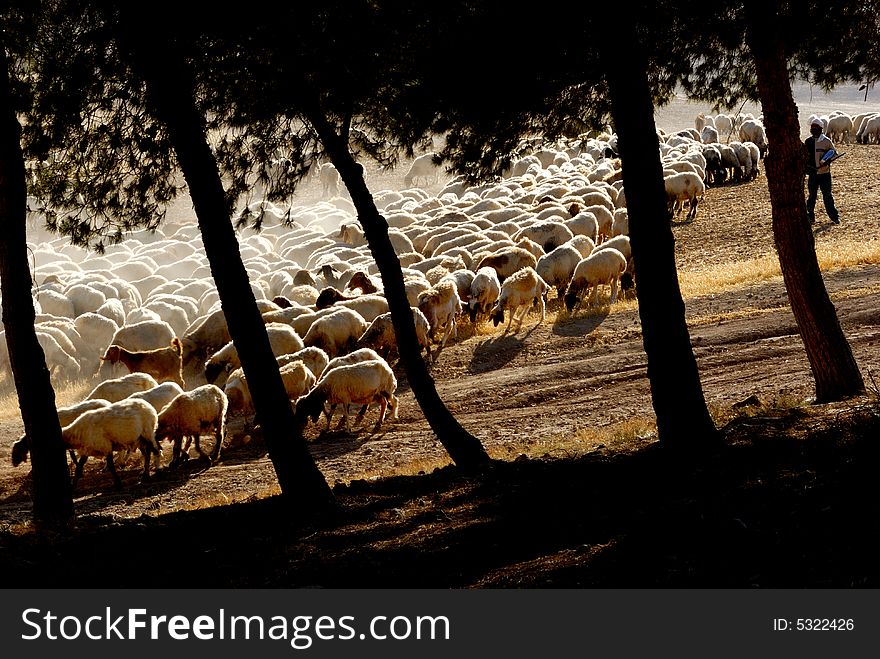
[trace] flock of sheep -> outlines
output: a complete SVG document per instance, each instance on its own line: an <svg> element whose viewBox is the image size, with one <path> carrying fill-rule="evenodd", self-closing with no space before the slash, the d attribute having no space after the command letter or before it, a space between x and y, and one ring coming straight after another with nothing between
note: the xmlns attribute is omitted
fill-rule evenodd
<svg viewBox="0 0 880 659"><path fill-rule="evenodd" d="M148 478L151 461L159 466L162 440L174 443L171 467L185 459L191 441L201 456L200 436L213 434L214 446L209 458L216 461L225 438L227 415L254 413L249 388L228 329L195 223L137 232L99 256L49 236L30 245L33 252L37 333L55 382L97 376L103 381L80 403L58 410L65 442L76 462L76 478L88 456L104 458L118 486L112 453L141 450L144 460L143 475ZM539 307L542 321L551 288L569 309L597 304L600 287L610 286L610 302L636 284L629 241L625 191L615 135L529 143L498 182L472 186L455 177L434 195L418 187L377 192L373 198L389 224L389 237L399 260L419 342L430 365L456 333L457 322L502 324L509 314L505 332L520 328L531 308ZM287 210L261 201L254 210L265 212L262 231L242 230L240 249L283 381L299 419L317 421L324 411L329 429L335 409L340 406L346 430L350 405L360 406L356 426L373 403L380 407L376 430L389 412L397 415L394 330L376 267L350 201L331 195L313 206L291 208L292 225L280 223ZM767 145L762 123L749 115L733 118L698 115L694 128L658 136L670 209L680 212L686 203L691 221L707 185L754 178ZM430 153L413 161L406 184L440 180ZM877 141L876 118L863 117L858 129L847 128L842 135ZM338 191L338 173L324 164L319 175L327 196ZM13 446L14 465L27 458L29 441L25 435ZM0 373L10 373L5 341L0 341ZM831 132L844 122L829 116ZM741 141L728 141L735 130Z"/></svg>

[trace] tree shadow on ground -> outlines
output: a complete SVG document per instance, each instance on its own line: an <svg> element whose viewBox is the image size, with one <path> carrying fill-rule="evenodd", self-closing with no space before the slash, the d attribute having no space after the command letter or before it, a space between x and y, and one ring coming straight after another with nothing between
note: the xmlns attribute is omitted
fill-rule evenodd
<svg viewBox="0 0 880 659"><path fill-rule="evenodd" d="M880 454L876 436L880 419L874 410L863 410L843 416L831 410L822 420L790 411L777 416L739 419L724 428L725 446L711 453L669 452L654 441L620 453L595 452L579 458L560 460L525 459L496 463L478 474L448 467L424 476L361 480L333 488L343 510L340 516L305 529L289 526L282 497L132 520L87 519L76 534L51 541L0 533L9 586L173 587L225 586L424 587L876 587L880 581L875 555L880 548L880 505L874 493L874 467ZM209 556L213 570L193 570L189 561L154 561L157 551L184 546L192 556ZM143 561L156 567L147 573L129 568ZM107 547L126 547L126 552L106 551ZM241 556L260 556L259 565Z"/></svg>

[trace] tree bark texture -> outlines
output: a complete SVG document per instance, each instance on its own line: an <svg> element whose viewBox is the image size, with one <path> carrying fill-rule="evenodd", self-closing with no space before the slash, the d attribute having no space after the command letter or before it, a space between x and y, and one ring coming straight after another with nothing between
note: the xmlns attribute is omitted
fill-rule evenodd
<svg viewBox="0 0 880 659"><path fill-rule="evenodd" d="M661 444L682 449L700 448L715 443L719 436L707 409L685 319L685 308L679 287L674 252L674 237L671 229L653 116L654 109L647 78L645 59L632 52L626 57L611 57L606 64L613 115L622 162L629 217L630 238L636 274L639 309L653 405ZM624 39L631 51L637 48L635 31L630 27Z"/></svg>
<svg viewBox="0 0 880 659"><path fill-rule="evenodd" d="M228 210L217 164L207 142L205 121L196 108L193 84L188 76L183 58L176 62L170 44L155 43L154 37L137 31L136 27L128 33L136 71L144 78L157 116L167 127L193 202L206 253L231 335L247 378L254 405L282 492L290 500L295 516L309 517L336 507L333 494L311 455L288 399L263 321L250 286Z"/></svg>
<svg viewBox="0 0 880 659"><path fill-rule="evenodd" d="M377 208L364 179L362 166L354 160L347 142L340 137L326 119L313 113L309 118L351 196L371 251L380 272L394 327L400 358L413 392L431 428L456 464L463 467L472 467L487 463L489 458L479 440L462 427L443 402L421 356L412 318L412 313L405 291L400 262L390 242L387 223Z"/></svg>
<svg viewBox="0 0 880 659"><path fill-rule="evenodd" d="M55 397L44 355L35 331L35 310L31 294L32 280L29 266L26 239L26 190L25 167L20 140L21 128L14 111L11 97L7 55L0 47L0 199L0 278L2 282L2 314L9 357L25 430L30 440L30 457L32 468L33 517L36 526L51 529L64 529L74 521L74 510L67 458L55 405Z"/></svg>
<svg viewBox="0 0 880 659"><path fill-rule="evenodd" d="M798 110L793 98L784 48L780 35L783 28L773 10L773 3L754 5L750 18L751 34L750 43L756 66L758 87L770 147L765 163L772 210L772 224L775 244L788 296L808 358L816 387L816 402L835 401L864 392L864 382L850 347L838 320L835 308L828 295L817 260L814 237L808 221L804 193L805 155L798 122Z"/></svg>

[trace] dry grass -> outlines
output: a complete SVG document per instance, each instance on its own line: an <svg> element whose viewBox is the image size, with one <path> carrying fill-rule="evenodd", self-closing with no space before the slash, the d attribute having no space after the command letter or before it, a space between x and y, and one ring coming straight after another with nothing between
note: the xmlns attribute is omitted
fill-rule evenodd
<svg viewBox="0 0 880 659"><path fill-rule="evenodd" d="M782 277L778 259L775 253L753 259L729 263L702 269L679 271L679 280L683 298L687 298L718 293ZM817 244L816 251L820 268L825 272L859 265L880 263L880 240L857 241L847 238Z"/></svg>
<svg viewBox="0 0 880 659"><path fill-rule="evenodd" d="M798 396L783 393L775 395L768 399L762 401L756 397L751 397L733 405L725 405L709 404L708 409L716 427L722 427L737 419L778 415L783 412L805 408L810 402Z"/></svg>
<svg viewBox="0 0 880 659"><path fill-rule="evenodd" d="M549 435L545 437L529 438L516 437L504 442L487 447L487 451L493 460L510 461L520 458L574 458L612 447L632 444L633 440L647 442L656 440L656 423L651 417L634 417L623 421L596 428L581 429L575 432ZM447 456L440 455L436 457L422 457L386 467L381 470L364 470L351 479L375 480L392 476L406 476L423 475L451 464Z"/></svg>
<svg viewBox="0 0 880 659"><path fill-rule="evenodd" d="M99 382L99 377L58 384L54 386L55 393L56 407L65 407L82 401L85 397ZM20 417L20 409L16 392L14 387L0 395L0 422L5 422Z"/></svg>

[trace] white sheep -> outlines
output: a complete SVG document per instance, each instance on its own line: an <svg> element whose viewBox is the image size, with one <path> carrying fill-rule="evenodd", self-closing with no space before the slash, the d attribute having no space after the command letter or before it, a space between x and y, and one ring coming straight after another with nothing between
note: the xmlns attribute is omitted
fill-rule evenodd
<svg viewBox="0 0 880 659"><path fill-rule="evenodd" d="M589 237L594 243L598 240L599 228L598 220L593 213L581 211L571 218L564 222L565 226L570 229L574 235L581 235Z"/></svg>
<svg viewBox="0 0 880 659"><path fill-rule="evenodd" d="M73 482L74 486L82 474L83 467L88 457L104 457L117 489L121 488L121 482L116 472L113 460L113 451L123 450L128 451L140 449L144 458L143 480L149 479L150 454L162 455L155 436L158 419L157 411L146 401L134 399L127 399L114 402L108 406L85 412L69 425L62 428L62 438L67 448L75 451L78 457Z"/></svg>
<svg viewBox="0 0 880 659"><path fill-rule="evenodd" d="M705 125L701 130L701 140L703 144L713 144L719 142L719 134L717 129L713 126Z"/></svg>
<svg viewBox="0 0 880 659"><path fill-rule="evenodd" d="M475 275L474 271L466 269L460 269L448 273L441 278L438 282L446 280L451 281L455 284L460 299L463 304L468 302L470 295L470 288Z"/></svg>
<svg viewBox="0 0 880 659"><path fill-rule="evenodd" d="M368 294L358 296L352 299L344 300L334 303L335 307L347 308L359 314L366 322L370 322L378 316L388 311L388 303L386 298L381 295Z"/></svg>
<svg viewBox="0 0 880 659"><path fill-rule="evenodd" d="M176 335L170 325L163 321L145 321L123 326L115 333L111 340L111 344L120 346L130 351L141 351L167 347Z"/></svg>
<svg viewBox="0 0 880 659"><path fill-rule="evenodd" d="M295 400L299 397L306 394L316 382L316 378L311 369L298 359L287 363L279 368L280 373L288 398ZM227 396L230 412L252 413L254 410L253 403L246 377L242 368L232 371L224 387L224 392Z"/></svg>
<svg viewBox="0 0 880 659"><path fill-rule="evenodd" d="M578 250L582 258L586 257L592 252L595 247L595 242L587 236L583 235L575 235L571 240L566 243L566 245L571 246Z"/></svg>
<svg viewBox="0 0 880 659"><path fill-rule="evenodd" d="M534 268L528 267L515 273L503 282L500 294L491 312L493 325L497 327L504 319L504 313L506 309L510 309L510 318L504 333L510 330L513 321L520 307L524 307L524 311L518 321L518 329L521 328L524 318L533 304L540 304L541 318L539 322L543 322L545 315L548 286Z"/></svg>
<svg viewBox="0 0 880 659"><path fill-rule="evenodd" d="M86 400L102 399L111 402L116 402L124 399L134 393L151 389L158 386L158 382L150 375L143 373L132 373L119 378L106 380L95 387L86 398Z"/></svg>
<svg viewBox="0 0 880 659"><path fill-rule="evenodd" d="M90 286L82 284L76 284L71 286L65 291L65 295L70 299L74 307L74 312L76 316L88 312L96 312L106 301L106 295Z"/></svg>
<svg viewBox="0 0 880 659"><path fill-rule="evenodd" d="M101 399L95 399L93 400L86 400L71 406L57 408L57 412L59 423L62 428L69 425L85 412L106 407L111 404L109 401ZM30 438L25 434L12 444L11 456L13 466L17 466L22 462L26 460L30 449ZM71 456L75 461L75 454Z"/></svg>
<svg viewBox="0 0 880 659"><path fill-rule="evenodd" d="M332 358L351 349L366 329L367 324L363 316L349 308L341 307L324 316L313 321L303 338L303 345L307 347L317 347L323 350ZM292 350L288 352L296 352Z"/></svg>
<svg viewBox="0 0 880 659"><path fill-rule="evenodd" d="M156 434L157 442L167 438L174 443L172 465L176 465L181 459L181 446L183 439L188 438L184 452L188 449L191 438L195 438L195 446L200 455L206 457L200 446L200 434L213 431L215 438L215 445L210 457L213 462L218 459L226 431L225 422L228 403L226 396L220 388L210 383L178 395L159 413Z"/></svg>
<svg viewBox="0 0 880 659"><path fill-rule="evenodd" d="M120 300L116 298L109 298L97 309L93 312L84 312L87 313L95 313L108 319L113 321L118 327L124 325L126 314L125 308ZM77 315L81 316L82 314Z"/></svg>
<svg viewBox="0 0 880 659"><path fill-rule="evenodd" d="M750 119L743 122L739 129L739 134L741 142L753 142L759 149L762 158L767 149L767 143L765 129L762 123L754 119ZM851 130L851 121L848 130Z"/></svg>
<svg viewBox="0 0 880 659"><path fill-rule="evenodd" d="M455 316L461 311L462 305L456 284L448 279L440 282L435 286L419 294L417 307L424 315L428 322L431 329L430 336L432 340L436 340L436 335L445 328L445 331L438 350L443 349L450 335L456 335Z"/></svg>
<svg viewBox="0 0 880 659"><path fill-rule="evenodd" d="M575 268L582 257L580 253L575 247L566 244L555 249L545 256L538 260L535 270L548 286L556 288L560 299L563 295L573 274Z"/></svg>
<svg viewBox="0 0 880 659"><path fill-rule="evenodd" d="M714 120L714 125L720 136L726 136L728 140L733 129L733 122L731 118L724 114L718 114Z"/></svg>
<svg viewBox="0 0 880 659"><path fill-rule="evenodd" d="M486 266L479 269L474 276L470 291L470 298L468 302L469 314L472 323L476 322L478 315L487 314L495 304L501 291L501 284L494 268Z"/></svg>
<svg viewBox="0 0 880 659"><path fill-rule="evenodd" d="M274 357L300 350L304 347L303 340L291 326L280 323L268 323L265 328ZM226 371L228 373L241 366L241 364L235 344L231 341L211 356L205 364L205 377L208 383L212 383L216 381L222 371Z"/></svg>
<svg viewBox="0 0 880 659"><path fill-rule="evenodd" d="M302 361L312 372L316 378L320 378L327 366L330 360L326 352L320 348L313 346L295 352L279 356L277 360L280 367L297 360Z"/></svg>
<svg viewBox="0 0 880 659"><path fill-rule="evenodd" d="M77 317L73 303L67 296L60 292L49 289L43 289L38 292L36 297L44 313L50 314L54 316L63 317L73 319Z"/></svg>
<svg viewBox="0 0 880 659"><path fill-rule="evenodd" d="M689 210L685 220L691 221L695 218L699 197L705 194L705 186L698 174L683 172L664 177L664 181L669 211L673 211L677 205L680 213L684 201L689 201Z"/></svg>
<svg viewBox="0 0 880 659"><path fill-rule="evenodd" d="M435 153L428 152L415 158L412 163L409 170L404 178L404 186L409 187L414 185L416 179L423 179L425 185L427 186L430 182L437 183L439 178L440 170L438 166L434 164Z"/></svg>
<svg viewBox="0 0 880 659"><path fill-rule="evenodd" d="M567 309L571 312L579 300L583 291L592 287L593 291L589 301L590 306L595 304L598 299L598 289L600 285L612 284L611 303L617 300L618 281L627 268L627 260L618 250L611 248L598 250L578 263L564 298Z"/></svg>
<svg viewBox="0 0 880 659"><path fill-rule="evenodd" d="M133 393L127 398L135 398L144 400L152 405L158 413L174 399L178 395L183 393L183 389L176 382L164 382L150 389Z"/></svg>
<svg viewBox="0 0 880 659"><path fill-rule="evenodd" d="M318 175L322 188L322 197L331 197L338 194L339 186L341 182L341 178L337 170L333 164L329 163L322 163L318 169Z"/></svg>
<svg viewBox="0 0 880 659"><path fill-rule="evenodd" d="M621 208L614 211L614 220L612 226L611 236L614 237L620 235L629 235L628 220L628 210L625 208Z"/></svg>
<svg viewBox="0 0 880 659"><path fill-rule="evenodd" d="M523 228L513 236L514 243L524 237L535 242L542 247L545 253L548 253L574 236L571 229L561 221L542 221Z"/></svg>
<svg viewBox="0 0 880 659"><path fill-rule="evenodd" d="M326 404L330 406L327 416L329 430L336 405L342 405L343 413L342 428L348 431L348 407L352 404L366 406L377 401L380 405L380 415L374 430L378 430L385 418L389 405L395 420L397 416L398 399L394 394L397 387L397 381L389 365L384 360L378 359L329 369L316 384L309 393L296 401L296 414L299 419L317 421ZM364 416L363 408L356 421L356 426Z"/></svg>
<svg viewBox="0 0 880 659"><path fill-rule="evenodd" d="M507 278L523 268L530 267L534 268L537 263L537 259L529 252L521 248L513 247L508 247L501 249L494 253L484 256L478 263L477 270L483 267L491 267L496 270L500 282L502 282Z"/></svg>
<svg viewBox="0 0 880 659"><path fill-rule="evenodd" d="M856 136L856 141L861 144L872 144L870 143L880 144L880 114L866 117L862 122Z"/></svg>
<svg viewBox="0 0 880 659"><path fill-rule="evenodd" d="M396 338L390 311L374 319L357 341L356 346L360 348L371 348L377 351L383 358L390 361L398 354ZM430 327L428 321L422 312L417 307L412 307L413 321L417 340L420 347L426 351L428 362L432 359L429 340Z"/></svg>

